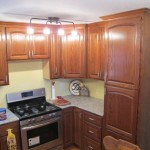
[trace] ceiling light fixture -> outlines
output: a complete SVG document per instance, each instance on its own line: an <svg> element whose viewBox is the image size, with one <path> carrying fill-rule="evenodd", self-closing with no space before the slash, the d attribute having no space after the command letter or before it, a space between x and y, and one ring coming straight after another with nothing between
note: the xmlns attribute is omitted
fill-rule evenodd
<svg viewBox="0 0 150 150"><path fill-rule="evenodd" d="M50 34L51 32L51 31L48 26L47 24L49 23L47 22L52 23L60 24L60 28L58 30L58 35L64 35L64 29L62 27L62 22L67 23L71 23L73 25L73 29L71 33L72 36L76 36L77 35L77 31L76 31L74 22L62 20L60 18L56 17L49 17L47 18L31 18L30 20L30 24L28 28L27 29L27 33L29 34L33 34L34 33L34 29L32 27L32 21L35 20L39 20L46 21L46 26L43 30L43 33L46 34Z"/></svg>

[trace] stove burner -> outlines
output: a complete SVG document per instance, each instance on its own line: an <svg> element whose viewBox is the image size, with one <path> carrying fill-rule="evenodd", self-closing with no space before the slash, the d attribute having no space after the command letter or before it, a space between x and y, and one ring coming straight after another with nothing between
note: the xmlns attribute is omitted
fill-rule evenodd
<svg viewBox="0 0 150 150"><path fill-rule="evenodd" d="M20 108L21 109L17 109L18 114L21 116L22 116L26 113L25 112L24 110Z"/></svg>
<svg viewBox="0 0 150 150"><path fill-rule="evenodd" d="M36 114L40 113L38 112L40 111L36 108L35 107L31 108L32 112Z"/></svg>

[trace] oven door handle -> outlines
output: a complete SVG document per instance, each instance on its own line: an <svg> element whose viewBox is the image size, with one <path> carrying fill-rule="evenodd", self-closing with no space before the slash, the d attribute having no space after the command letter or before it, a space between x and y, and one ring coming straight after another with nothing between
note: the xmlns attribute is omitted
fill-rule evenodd
<svg viewBox="0 0 150 150"><path fill-rule="evenodd" d="M25 127L21 128L21 130L30 130L40 127L50 124L60 119L60 117L55 118L51 119L53 120L47 121L44 123L43 123L36 125Z"/></svg>

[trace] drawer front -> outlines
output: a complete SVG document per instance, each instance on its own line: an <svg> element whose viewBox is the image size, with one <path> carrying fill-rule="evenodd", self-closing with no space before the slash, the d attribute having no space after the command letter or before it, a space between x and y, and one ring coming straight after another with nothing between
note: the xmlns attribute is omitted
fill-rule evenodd
<svg viewBox="0 0 150 150"><path fill-rule="evenodd" d="M84 137L84 150L101 150L100 143L99 142L95 142L95 141L87 137Z"/></svg>
<svg viewBox="0 0 150 150"><path fill-rule="evenodd" d="M100 141L101 137L101 128L98 127L94 125L90 124L86 122L84 122L84 135L91 138L92 139Z"/></svg>
<svg viewBox="0 0 150 150"><path fill-rule="evenodd" d="M8 132L7 131L8 129L12 129L13 134L14 133L19 132L19 122L15 122L11 123L5 124L1 126L0 127L0 136L7 136Z"/></svg>
<svg viewBox="0 0 150 150"><path fill-rule="evenodd" d="M98 116L91 113L85 112L84 113L84 120L88 122L96 125L100 127L101 127L101 117Z"/></svg>

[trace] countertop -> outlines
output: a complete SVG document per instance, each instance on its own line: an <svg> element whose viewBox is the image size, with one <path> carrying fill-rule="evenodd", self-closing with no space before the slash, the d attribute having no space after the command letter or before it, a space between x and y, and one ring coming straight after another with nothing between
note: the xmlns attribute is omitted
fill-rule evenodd
<svg viewBox="0 0 150 150"><path fill-rule="evenodd" d="M71 102L71 104L63 106L58 106L63 109L69 107L74 106L90 112L100 116L103 116L104 114L104 100L91 97L82 96L78 96L71 95L67 96L63 96L63 98Z"/></svg>
<svg viewBox="0 0 150 150"><path fill-rule="evenodd" d="M7 119L5 120L0 121L0 125L6 124L12 122L19 120L19 118L10 111L11 110L6 109Z"/></svg>

